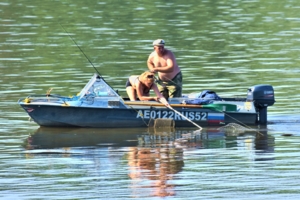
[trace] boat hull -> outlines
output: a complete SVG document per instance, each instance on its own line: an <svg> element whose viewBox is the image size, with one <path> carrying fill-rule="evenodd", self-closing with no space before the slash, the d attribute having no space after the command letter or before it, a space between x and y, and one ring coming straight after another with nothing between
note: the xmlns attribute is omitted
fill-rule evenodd
<svg viewBox="0 0 300 200"><path fill-rule="evenodd" d="M190 108L177 108L176 110L186 117L185 118L166 108L157 108L153 107L147 108L101 108L85 107L61 106L25 104L20 104L22 107L35 122L40 126L53 127L97 127L101 128L136 127L147 127L153 125L153 121L171 119L175 122L175 127L191 127L196 126L188 120L190 120L201 126L213 126L222 125L233 122L241 124L256 124L257 117L256 113L219 112L208 109Z"/></svg>

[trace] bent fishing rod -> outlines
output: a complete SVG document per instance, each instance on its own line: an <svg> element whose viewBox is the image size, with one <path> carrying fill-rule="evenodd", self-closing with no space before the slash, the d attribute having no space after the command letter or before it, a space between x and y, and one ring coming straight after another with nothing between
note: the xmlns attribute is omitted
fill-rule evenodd
<svg viewBox="0 0 300 200"><path fill-rule="evenodd" d="M73 38L71 36L64 27L60 24L60 25L70 38L79 49L89 62L100 77L101 78L104 80L102 76L93 64L88 57L83 51Z"/></svg>

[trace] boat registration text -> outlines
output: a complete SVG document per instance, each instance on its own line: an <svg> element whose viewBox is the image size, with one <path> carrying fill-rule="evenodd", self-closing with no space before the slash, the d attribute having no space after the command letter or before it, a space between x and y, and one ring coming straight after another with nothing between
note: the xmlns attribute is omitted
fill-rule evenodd
<svg viewBox="0 0 300 200"><path fill-rule="evenodd" d="M139 110L137 115L136 118L152 119L161 118L171 118L175 120L186 120L186 119L173 111L159 110ZM208 114L207 112L189 111L180 112L180 113L190 120L202 121L206 121L208 116Z"/></svg>

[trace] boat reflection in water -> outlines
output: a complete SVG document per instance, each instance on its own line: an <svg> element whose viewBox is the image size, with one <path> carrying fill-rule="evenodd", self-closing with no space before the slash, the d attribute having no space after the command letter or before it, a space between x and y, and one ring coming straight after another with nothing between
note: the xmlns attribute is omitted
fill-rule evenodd
<svg viewBox="0 0 300 200"><path fill-rule="evenodd" d="M257 131L238 133L230 132L216 128L211 128L203 129L201 133L192 129L176 129L169 127L164 128L112 129L103 129L83 128L79 129L61 128L50 128L40 127L36 132L30 135L24 142L25 153L29 157L42 156L46 154L65 157L84 158L91 156L93 161L102 162L115 159L115 165L118 169L121 161L125 166L124 170L128 170L127 174L133 182L130 185L132 192L138 191L142 188L150 188L153 196L171 196L175 195L174 188L170 180L174 179L174 176L182 170L186 159L186 164L188 164L188 152L198 151L197 153L206 150L219 148L248 151L250 155L250 159L254 158L253 161L262 160L258 159L256 155L270 153L274 152L274 138L267 134L266 129ZM257 156L264 159L270 159L263 156Z"/></svg>
<svg viewBox="0 0 300 200"><path fill-rule="evenodd" d="M273 152L274 138L267 134L267 129L253 129L253 131L236 132L229 130L222 130L219 128L205 128L201 130L201 133L191 128L176 128L171 127L157 128L119 128L113 129L109 128L105 129L93 128L56 128L40 127L24 141L23 147L27 150L42 149L53 149L79 147L92 147L96 148L105 146L110 147L159 147L167 145L170 146L177 145L186 148L203 148L207 149L214 148L227 148L247 146L252 146L254 150L261 150L265 152Z"/></svg>

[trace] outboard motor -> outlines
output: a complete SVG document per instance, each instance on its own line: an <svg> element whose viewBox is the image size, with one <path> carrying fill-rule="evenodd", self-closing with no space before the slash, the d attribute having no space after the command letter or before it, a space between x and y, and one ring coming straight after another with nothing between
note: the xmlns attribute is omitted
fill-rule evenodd
<svg viewBox="0 0 300 200"><path fill-rule="evenodd" d="M258 115L257 123L260 124L267 124L267 108L268 106L272 106L275 102L274 90L272 86L271 85L267 85L263 84L265 85L257 85L253 86L248 89L247 97L247 101L253 101L256 108L259 114Z"/></svg>

